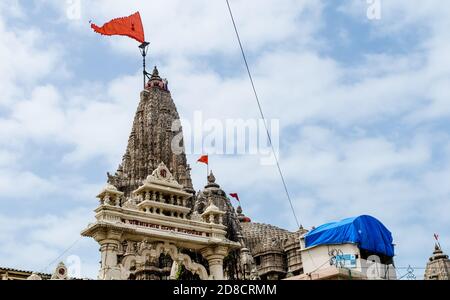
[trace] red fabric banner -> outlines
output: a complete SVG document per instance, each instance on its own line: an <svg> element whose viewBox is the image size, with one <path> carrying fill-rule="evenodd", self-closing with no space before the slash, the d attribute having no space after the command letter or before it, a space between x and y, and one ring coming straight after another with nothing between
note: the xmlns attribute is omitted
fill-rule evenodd
<svg viewBox="0 0 450 300"><path fill-rule="evenodd" d="M200 157L197 162L203 163L208 165L209 163L208 155L204 155Z"/></svg>
<svg viewBox="0 0 450 300"><path fill-rule="evenodd" d="M105 24L101 28L94 24L91 24L91 28L96 32L100 34L109 36L114 35L118 35L127 36L136 40L142 43L145 42L144 30L139 12L136 13L128 17L116 18Z"/></svg>

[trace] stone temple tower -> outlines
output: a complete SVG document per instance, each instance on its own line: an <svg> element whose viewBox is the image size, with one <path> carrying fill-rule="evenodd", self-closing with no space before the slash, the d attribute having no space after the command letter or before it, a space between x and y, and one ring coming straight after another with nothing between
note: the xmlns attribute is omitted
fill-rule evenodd
<svg viewBox="0 0 450 300"><path fill-rule="evenodd" d="M147 84L146 89L142 92L130 135L127 148L121 164L119 166L117 172L113 175L108 174L108 182L118 188L118 190L124 193L126 197L130 196L132 191L138 188L146 178L150 174L156 169L161 162L165 164L174 177L184 188L188 193L194 193L190 173L190 167L187 163L185 153L173 153L183 148L183 144L181 126L175 126L177 131L172 130L172 125L179 120L179 115L169 90L167 80L163 80L159 75L157 68L155 67L152 75ZM177 147L177 149L172 148L172 142Z"/></svg>
<svg viewBox="0 0 450 300"><path fill-rule="evenodd" d="M242 213L242 209L235 210L225 191L221 188L212 172L204 189L195 194L183 145L183 136L176 107L169 91L167 81L162 79L156 67L142 92L125 153L121 163L114 175L108 173L108 182L98 195L99 202L95 212L95 222L90 224L81 232L82 236L94 238L98 243L101 257L98 279L144 280L175 279L187 280L192 279L280 279L286 277L288 272L295 276L302 268L297 249L301 246L293 237L297 235L271 226L254 223ZM264 252L258 252L258 245L268 240L273 244L279 245L275 254L272 248L263 248Z"/></svg>
<svg viewBox="0 0 450 300"><path fill-rule="evenodd" d="M432 256L430 257L426 267L424 278L426 280L450 280L450 260L448 256L442 250L439 244L437 242Z"/></svg>

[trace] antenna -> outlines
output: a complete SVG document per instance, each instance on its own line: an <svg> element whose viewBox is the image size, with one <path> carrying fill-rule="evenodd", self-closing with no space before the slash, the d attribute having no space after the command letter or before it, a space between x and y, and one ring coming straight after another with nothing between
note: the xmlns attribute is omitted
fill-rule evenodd
<svg viewBox="0 0 450 300"><path fill-rule="evenodd" d="M148 48L150 44L149 42L143 42L139 47L141 55L142 55L143 59L143 86L145 90L146 84L146 78L149 78L149 74L146 70L146 57L148 52Z"/></svg>

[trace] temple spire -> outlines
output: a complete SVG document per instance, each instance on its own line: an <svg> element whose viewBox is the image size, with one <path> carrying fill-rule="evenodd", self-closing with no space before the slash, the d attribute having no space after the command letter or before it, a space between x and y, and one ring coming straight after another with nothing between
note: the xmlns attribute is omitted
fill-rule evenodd
<svg viewBox="0 0 450 300"><path fill-rule="evenodd" d="M154 79L161 79L159 75L159 70L158 72L157 66L154 66L153 72L151 78Z"/></svg>
<svg viewBox="0 0 450 300"><path fill-rule="evenodd" d="M179 115L173 100L164 81L160 78L158 69L155 67L152 75L145 89L141 94L140 102L137 109L127 147L122 161L115 175L109 175L109 182L118 188L126 197L130 196L132 191L138 187L158 166L162 162L165 164L178 182L183 185L186 190L193 193L190 172L190 168L187 162L184 151L180 154L172 148L172 143L183 130L173 131L171 126L174 122L179 120ZM184 147L182 139L178 146Z"/></svg>
<svg viewBox="0 0 450 300"><path fill-rule="evenodd" d="M430 257L426 267L424 278L426 280L450 280L450 261L449 256L444 253L439 243L437 241L435 244L435 248L431 257Z"/></svg>

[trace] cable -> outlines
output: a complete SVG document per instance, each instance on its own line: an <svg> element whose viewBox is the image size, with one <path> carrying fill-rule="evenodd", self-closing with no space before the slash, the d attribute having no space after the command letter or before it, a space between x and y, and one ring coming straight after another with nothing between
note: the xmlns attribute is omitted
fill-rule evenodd
<svg viewBox="0 0 450 300"><path fill-rule="evenodd" d="M82 237L79 238L65 250L55 259L51 262L43 269L41 273L43 273L45 271L52 265L62 257L69 251L80 241Z"/></svg>
<svg viewBox="0 0 450 300"><path fill-rule="evenodd" d="M257 91L256 90L254 82L245 53L237 27L232 11L231 7L228 0L226 0L228 8L233 25L239 45L242 55L247 71L253 90L260 113L263 120L268 139L272 149L277 166L288 200L293 214L298 227L299 228L301 227L294 208L287 186L276 152L271 137L262 108Z"/></svg>

